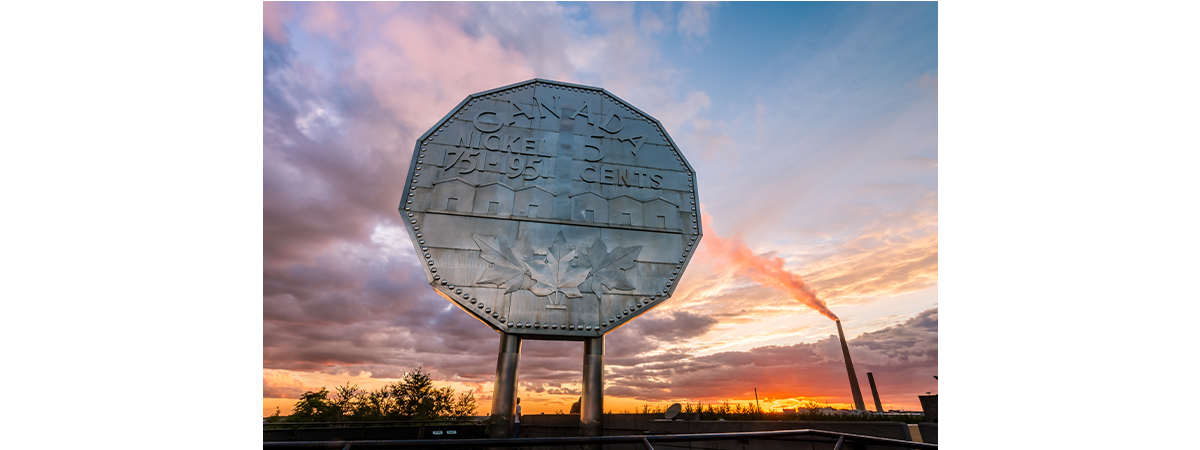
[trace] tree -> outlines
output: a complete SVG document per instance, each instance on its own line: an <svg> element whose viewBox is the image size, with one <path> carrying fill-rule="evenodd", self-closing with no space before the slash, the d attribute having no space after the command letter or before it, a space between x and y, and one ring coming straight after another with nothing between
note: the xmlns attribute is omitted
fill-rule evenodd
<svg viewBox="0 0 1200 450"><path fill-rule="evenodd" d="M459 396L453 406L448 411L447 417L458 419L463 419L469 417L474 416L477 406L472 390L464 393Z"/></svg>
<svg viewBox="0 0 1200 450"><path fill-rule="evenodd" d="M389 417L393 402L386 386L376 391L363 392L358 396L358 401L354 403L351 415L355 421L362 421L385 420Z"/></svg>
<svg viewBox="0 0 1200 450"><path fill-rule="evenodd" d="M345 386L340 386L335 388L336 392L334 398L330 400L332 421L340 421L345 420L347 415L353 415L362 401L361 397L364 392L359 389L357 385L350 385L348 381Z"/></svg>
<svg viewBox="0 0 1200 450"><path fill-rule="evenodd" d="M390 394L395 400L395 407L392 412L395 415L408 419L430 419L434 414L435 390L431 377L419 367L413 372L405 373L401 381L397 383L390 384Z"/></svg>
<svg viewBox="0 0 1200 450"><path fill-rule="evenodd" d="M367 391L349 383L335 388L336 392L331 399L329 391L324 388L317 392L310 391L302 395L288 420L295 422L313 422L458 419L474 416L477 406L472 390L457 396L451 387L436 388L430 375L419 367L415 371L405 373L400 381L388 384L374 391Z"/></svg>
<svg viewBox="0 0 1200 450"><path fill-rule="evenodd" d="M328 397L329 391L323 387L318 391L308 391L301 395L299 400L294 407L292 415L290 415L288 421L313 422L317 422L330 421L340 415L340 411L335 412Z"/></svg>

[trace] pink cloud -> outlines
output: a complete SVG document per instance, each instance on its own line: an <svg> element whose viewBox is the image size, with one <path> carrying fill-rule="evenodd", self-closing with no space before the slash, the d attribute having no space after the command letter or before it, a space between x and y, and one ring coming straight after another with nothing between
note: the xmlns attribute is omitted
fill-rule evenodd
<svg viewBox="0 0 1200 450"><path fill-rule="evenodd" d="M397 119L406 122L432 124L468 94L536 77L534 71L528 67L523 55L503 48L495 37L486 35L479 37L469 36L454 24L439 17L416 18L399 15L389 18L381 32L386 44L368 46L359 56L356 65L357 73L368 83L379 102L393 113Z"/></svg>
<svg viewBox="0 0 1200 450"><path fill-rule="evenodd" d="M267 1L263 3L263 24L264 32L268 38L278 43L287 43L288 37L283 23L295 15L295 11L291 4L283 2L275 2Z"/></svg>
<svg viewBox="0 0 1200 450"><path fill-rule="evenodd" d="M306 9L304 19L302 23L305 30L326 35L331 37L335 37L340 33L350 28L351 23L343 17L336 2L312 2L305 5Z"/></svg>

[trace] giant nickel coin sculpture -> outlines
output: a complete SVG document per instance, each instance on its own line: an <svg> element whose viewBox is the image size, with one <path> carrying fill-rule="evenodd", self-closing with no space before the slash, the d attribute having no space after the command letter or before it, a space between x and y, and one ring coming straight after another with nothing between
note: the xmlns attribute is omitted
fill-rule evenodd
<svg viewBox="0 0 1200 450"><path fill-rule="evenodd" d="M603 433L603 336L664 302L673 292L700 240L695 173L658 121L603 89L537 79L469 96L418 139L400 209L431 286L440 295L501 333L488 433L493 438L510 437L514 418L520 348L523 338L584 341L580 435L597 437Z"/></svg>
<svg viewBox="0 0 1200 450"><path fill-rule="evenodd" d="M530 338L577 340L606 334L670 298L703 233L696 209L696 174L659 121L603 89L535 79L469 96L417 140L400 209L431 286L436 292L498 331Z"/></svg>
<svg viewBox="0 0 1200 450"><path fill-rule="evenodd" d="M418 139L400 209L431 286L440 295L499 332L535 339L582 340L605 335L664 302L673 293L703 233L698 218L695 172L658 121L604 89L538 79L470 95Z"/></svg>

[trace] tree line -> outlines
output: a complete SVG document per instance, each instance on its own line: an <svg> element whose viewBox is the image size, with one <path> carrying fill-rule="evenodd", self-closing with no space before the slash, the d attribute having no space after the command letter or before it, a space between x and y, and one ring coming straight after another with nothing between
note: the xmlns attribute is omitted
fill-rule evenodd
<svg viewBox="0 0 1200 450"><path fill-rule="evenodd" d="M334 422L456 419L474 416L477 405L472 390L457 396L451 387L436 388L430 375L419 367L414 371L405 373L399 381L390 383L375 390L365 390L349 383L335 388L332 393L324 387L317 391L308 391L301 395L290 416L280 417L279 409L268 421L307 422Z"/></svg>

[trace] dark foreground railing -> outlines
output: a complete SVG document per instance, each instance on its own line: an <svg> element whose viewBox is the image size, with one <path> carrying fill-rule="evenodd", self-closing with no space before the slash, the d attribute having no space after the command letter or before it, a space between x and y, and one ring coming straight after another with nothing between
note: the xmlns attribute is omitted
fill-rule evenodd
<svg viewBox="0 0 1200 450"><path fill-rule="evenodd" d="M847 443L876 444L915 449L937 449L939 445L876 437L809 429L753 432L656 435L632 436L564 437L541 438L429 440L378 440L279 442L263 442L264 449L291 449L336 448L347 450L358 448L386 449L395 448L477 448L500 447L530 447L564 445L607 444L641 444L647 450L653 450L653 443L711 441L745 439L774 439L792 437L815 437L831 439L825 443L833 443L836 438L835 450L841 450Z"/></svg>

